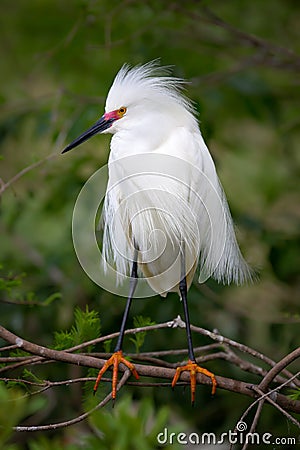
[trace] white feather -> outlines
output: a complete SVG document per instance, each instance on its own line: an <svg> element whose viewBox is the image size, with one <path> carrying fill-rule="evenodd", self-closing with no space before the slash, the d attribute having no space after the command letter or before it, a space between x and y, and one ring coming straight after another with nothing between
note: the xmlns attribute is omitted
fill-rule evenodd
<svg viewBox="0 0 300 450"><path fill-rule="evenodd" d="M191 104L180 92L184 80L166 76L158 76L156 62L133 68L124 65L114 80L107 97L106 108L107 113L123 106L127 108L126 116L114 122L109 131L113 133L109 163L109 179L103 212L104 226L103 253L107 262L115 266L121 283L123 276L129 275L135 246L139 249L139 266L153 289L163 295L170 291L178 291L178 285L181 278L181 251L185 250L187 282L189 286L199 262L200 268L199 282L203 282L210 276L223 283L243 283L251 278L251 270L241 255L236 239L232 220L224 192L219 181L212 158L199 130Z"/></svg>

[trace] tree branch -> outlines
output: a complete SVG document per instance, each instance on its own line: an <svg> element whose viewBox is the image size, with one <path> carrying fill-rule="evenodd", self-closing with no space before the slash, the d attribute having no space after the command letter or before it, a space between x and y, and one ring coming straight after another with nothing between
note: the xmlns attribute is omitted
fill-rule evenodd
<svg viewBox="0 0 300 450"><path fill-rule="evenodd" d="M76 365L100 369L105 362L105 359L96 358L92 356L80 354L71 354L69 348L68 351L60 351L41 346L23 339L1 326L0 327L0 337L10 344L15 345L20 349L37 356L43 360L59 361ZM253 385L242 381L219 376L216 376L218 387L225 390L245 395L249 397L256 398L258 394L253 387ZM140 376L159 378L171 380L176 370L172 368L144 365L136 363L135 366ZM282 394L277 394L275 402L283 409L291 412L300 413L300 401L293 400ZM197 379L197 383L211 385L211 380L202 374L198 374ZM178 326L179 320L178 318L173 321L162 324L158 324L158 327L162 328L166 326ZM189 374L184 372L181 376L181 381L189 384ZM142 331L146 328L152 329L156 326L151 326L131 330L135 332ZM231 340L212 333L216 337L223 342ZM261 385L256 385L257 389L261 389ZM108 340L107 336L101 340ZM206 334L211 334L206 329ZM120 371L124 371L121 365ZM233 340L235 347L237 344ZM8 369L12 368L8 365ZM286 383L290 382L287 379Z"/></svg>

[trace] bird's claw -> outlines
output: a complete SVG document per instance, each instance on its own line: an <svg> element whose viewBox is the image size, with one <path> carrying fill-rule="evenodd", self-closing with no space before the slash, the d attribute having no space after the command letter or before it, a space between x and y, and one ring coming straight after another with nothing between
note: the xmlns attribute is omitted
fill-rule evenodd
<svg viewBox="0 0 300 450"><path fill-rule="evenodd" d="M196 380L197 373L201 373L212 379L211 380L212 384L212 395L214 395L216 391L217 383L215 375L206 369L201 367L194 361L189 360L187 364L183 366L177 367L175 374L172 381L172 388L174 388L182 372L187 371L191 372L190 373L191 396L191 403L194 404L195 398L196 387L197 379Z"/></svg>
<svg viewBox="0 0 300 450"><path fill-rule="evenodd" d="M121 349L112 355L106 362L99 372L94 387L94 395L98 388L98 386L103 375L110 366L113 366L112 385L112 399L114 400L116 397L118 377L118 368L120 363L124 364L132 373L136 379L139 379L139 376L133 364L124 358Z"/></svg>

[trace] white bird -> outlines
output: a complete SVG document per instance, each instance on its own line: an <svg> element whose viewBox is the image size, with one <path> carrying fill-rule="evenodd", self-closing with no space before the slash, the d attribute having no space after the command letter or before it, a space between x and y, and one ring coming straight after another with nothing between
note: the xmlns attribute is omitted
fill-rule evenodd
<svg viewBox="0 0 300 450"><path fill-rule="evenodd" d="M201 134L191 102L181 93L184 80L168 76L168 68L160 68L155 61L134 67L124 65L115 78L107 96L105 114L89 129L67 146L63 152L67 152L98 133L112 133L109 161L109 178L103 212L103 253L105 260L116 268L119 283L126 276L131 275L130 290L115 351L100 371L95 386L95 392L103 374L110 365L114 365L112 395L116 396L118 366L121 362L129 367L137 379L138 375L133 365L123 357L122 346L127 317L138 279L138 271L142 273L153 290L163 296L172 291L178 292L183 303L189 354L188 364L177 368L171 386L175 385L182 371L190 371L192 404L195 397L196 373L201 372L211 378L213 394L216 388L215 375L196 364L193 349L187 300L187 292L192 282L196 269L200 267L199 281L203 282L210 276L220 282L241 284L252 278L252 272L242 256L237 243L232 220L224 192L218 178L213 160Z"/></svg>

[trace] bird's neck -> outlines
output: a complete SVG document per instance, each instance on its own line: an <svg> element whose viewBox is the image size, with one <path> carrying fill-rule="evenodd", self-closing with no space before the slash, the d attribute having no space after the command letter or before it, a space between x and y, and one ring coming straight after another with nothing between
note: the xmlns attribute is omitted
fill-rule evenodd
<svg viewBox="0 0 300 450"><path fill-rule="evenodd" d="M160 134L154 134L149 131L149 136L145 136L145 132L141 133L137 132L134 134L125 130L117 133L113 135L111 142L111 152L116 158L128 156L136 154L140 154L147 153L154 151L162 145L165 140L164 135Z"/></svg>

